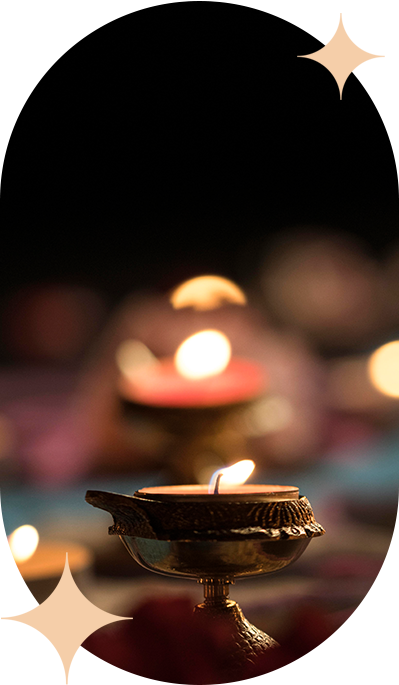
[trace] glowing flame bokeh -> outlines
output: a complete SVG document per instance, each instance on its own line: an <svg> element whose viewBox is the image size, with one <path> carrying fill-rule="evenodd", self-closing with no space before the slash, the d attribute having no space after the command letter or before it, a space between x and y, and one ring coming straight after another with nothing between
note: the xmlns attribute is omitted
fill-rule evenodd
<svg viewBox="0 0 399 685"><path fill-rule="evenodd" d="M245 459L247 460L242 460L229 467L226 467L218 470L213 474L209 484L209 493L213 493L215 488L216 483L219 478L219 485L241 485L249 478L255 467L255 463L251 460Z"/></svg>
<svg viewBox="0 0 399 685"><path fill-rule="evenodd" d="M399 398L399 341L397 340L386 344L377 349L371 356L368 363L368 371L370 379L374 387L382 393L391 397Z"/></svg>
<svg viewBox="0 0 399 685"><path fill-rule="evenodd" d="M247 300L245 295L241 289L233 282L223 277L212 275L203 275L205 276L196 277L184 282L173 291L170 297L170 302L175 309L190 307L200 311L204 311L214 309L220 307L226 302L241 305L245 305Z"/></svg>
<svg viewBox="0 0 399 685"><path fill-rule="evenodd" d="M39 535L37 529L30 525L24 525L13 531L13 532L9 537L9 544L14 558L16 562L23 562L28 560L35 552L39 541Z"/></svg>
<svg viewBox="0 0 399 685"><path fill-rule="evenodd" d="M184 377L190 379L200 379L216 375L222 372L228 366L231 356L231 346L227 337L219 331L213 330L203 330L189 337L180 345L175 354L174 361L177 371Z"/></svg>

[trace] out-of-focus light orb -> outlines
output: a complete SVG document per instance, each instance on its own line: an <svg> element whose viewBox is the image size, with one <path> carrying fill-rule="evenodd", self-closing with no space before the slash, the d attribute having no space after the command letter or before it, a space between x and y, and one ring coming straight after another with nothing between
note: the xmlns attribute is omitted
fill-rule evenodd
<svg viewBox="0 0 399 685"><path fill-rule="evenodd" d="M399 398L399 340L385 344L377 349L371 356L368 363L368 371L370 379L375 388L384 394L393 397Z"/></svg>
<svg viewBox="0 0 399 685"><path fill-rule="evenodd" d="M219 331L215 330L204 330L193 335L188 338L180 345L175 354L174 361L177 371L184 377L190 379L199 379L209 377L220 373L228 366L231 356L231 346L227 337Z"/></svg>
<svg viewBox="0 0 399 685"><path fill-rule="evenodd" d="M263 398L254 403L250 408L243 413L242 422L246 436L257 437L270 433L277 432L283 430L292 422L294 413L292 405L285 397L276 395Z"/></svg>
<svg viewBox="0 0 399 685"><path fill-rule="evenodd" d="M212 275L205 275L188 280L177 287L172 293L170 297L170 301L173 307L177 309L188 307L192 307L197 310L209 310L218 308L227 302L232 304L245 305L247 301L244 292L233 282L223 277Z"/></svg>
<svg viewBox="0 0 399 685"><path fill-rule="evenodd" d="M19 562L23 562L29 559L34 553L38 545L39 539L38 531L32 525L23 525L15 530L9 537L9 544L15 561Z"/></svg>
<svg viewBox="0 0 399 685"><path fill-rule="evenodd" d="M133 379L149 368L158 364L158 361L153 354L145 344L138 340L128 339L119 345L116 352L116 362L118 367L122 374L128 378Z"/></svg>

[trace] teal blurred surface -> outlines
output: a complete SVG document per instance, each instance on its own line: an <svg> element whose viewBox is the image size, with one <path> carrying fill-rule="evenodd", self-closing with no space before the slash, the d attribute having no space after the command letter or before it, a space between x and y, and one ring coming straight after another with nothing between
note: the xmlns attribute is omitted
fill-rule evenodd
<svg viewBox="0 0 399 685"><path fill-rule="evenodd" d="M374 441L355 445L323 455L311 465L297 470L283 471L272 470L264 471L255 470L251 482L296 485L310 500L314 508L322 507L333 500L360 503L365 500L371 505L396 504L399 479L399 430ZM121 478L88 478L78 483L52 489L28 485L5 484L1 489L3 516L7 535L17 527L27 523L39 527L51 523L54 527L58 521L63 527L69 518L90 525L107 515L87 505L85 495L87 488L132 494L141 487L168 484L160 473L153 472Z"/></svg>
<svg viewBox="0 0 399 685"><path fill-rule="evenodd" d="M85 496L87 489L97 489L131 494L144 485L157 485L159 481L156 476L152 475L120 479L100 479L92 478L74 485L54 488L41 488L27 485L19 486L5 486L1 488L1 493L3 516L6 533L8 535L16 528L27 523L40 529L43 525L55 527L58 522L65 529L65 524L70 518L75 524L80 522L89 525L94 524L99 520L104 521L109 515L88 505L85 501Z"/></svg>

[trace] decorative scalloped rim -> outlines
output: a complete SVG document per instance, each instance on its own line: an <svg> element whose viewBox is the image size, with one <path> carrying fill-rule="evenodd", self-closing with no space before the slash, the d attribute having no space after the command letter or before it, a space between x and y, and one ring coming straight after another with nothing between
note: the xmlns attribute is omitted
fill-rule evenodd
<svg viewBox="0 0 399 685"><path fill-rule="evenodd" d="M115 495L114 493L88 492L86 498L89 503L106 510L113 515L114 525L109 528L109 534L150 539L190 541L197 540L239 540L244 538L278 540L292 540L316 537L325 534L323 527L315 521L312 508L307 498L303 496L299 500L264 503L259 503L252 508L257 509L254 523L259 521L262 525L235 527L228 529L224 527L215 529L208 527L213 517L205 517L201 529L196 528L198 524L198 514L192 516L192 527L186 528L177 514L175 526L174 516L170 517L166 529L162 527L162 518L158 516L150 516L150 510L158 509L158 502L144 501L135 501L134 497L128 496L125 503L123 495ZM267 522L282 522L281 526L265 526L265 506L268 511ZM166 505L169 510L174 505L170 504ZM216 506L220 513L221 505ZM183 521L187 525L191 521Z"/></svg>

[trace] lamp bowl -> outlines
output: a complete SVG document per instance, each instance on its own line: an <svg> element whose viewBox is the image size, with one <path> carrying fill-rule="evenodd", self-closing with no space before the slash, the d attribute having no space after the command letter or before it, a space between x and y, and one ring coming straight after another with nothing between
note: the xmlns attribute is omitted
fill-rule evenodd
<svg viewBox="0 0 399 685"><path fill-rule="evenodd" d="M230 579L251 577L275 572L284 568L298 559L310 543L310 538L287 540L244 539L240 540L201 540L195 541L173 540L156 540L145 538L121 535L121 540L135 561L148 570L164 575L191 578L219 578Z"/></svg>

